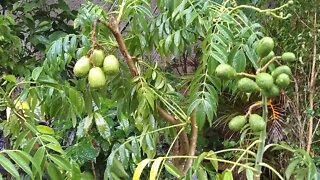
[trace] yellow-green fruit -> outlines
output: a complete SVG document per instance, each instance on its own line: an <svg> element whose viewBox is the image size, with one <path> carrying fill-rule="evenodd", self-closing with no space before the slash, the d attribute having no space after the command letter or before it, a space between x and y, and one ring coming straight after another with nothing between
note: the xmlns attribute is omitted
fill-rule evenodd
<svg viewBox="0 0 320 180"><path fill-rule="evenodd" d="M282 65L278 67L271 73L273 78L276 79L280 74L284 73L290 76L292 73L290 67L289 67L285 65Z"/></svg>
<svg viewBox="0 0 320 180"><path fill-rule="evenodd" d="M258 44L257 47L256 51L258 55L262 58L265 57L273 50L274 46L274 42L272 38L270 37L265 37L261 39Z"/></svg>
<svg viewBox="0 0 320 180"><path fill-rule="evenodd" d="M266 123L262 117L260 115L256 114L251 114L249 117L249 125L253 132L259 132L265 129L266 125Z"/></svg>
<svg viewBox="0 0 320 180"><path fill-rule="evenodd" d="M103 50L99 50L95 49L94 51L93 49L92 59L93 57L93 62L94 66L99 67L101 67L103 65L104 57L105 59L105 54Z"/></svg>
<svg viewBox="0 0 320 180"><path fill-rule="evenodd" d="M256 75L256 82L259 87L264 90L266 90L270 89L273 85L274 84L273 82L273 78L270 74L266 73L260 73Z"/></svg>
<svg viewBox="0 0 320 180"><path fill-rule="evenodd" d="M260 65L262 66L268 63L275 55L274 51L271 51L267 56L263 57L260 61Z"/></svg>
<svg viewBox="0 0 320 180"><path fill-rule="evenodd" d="M109 75L113 75L119 72L119 63L117 59L114 55L110 55L106 57L105 58L103 64L103 69L105 73Z"/></svg>
<svg viewBox="0 0 320 180"><path fill-rule="evenodd" d="M257 91L259 91L259 88L257 84L251 79L245 77L243 78L242 78L238 81L237 86L240 91L247 93L251 93Z"/></svg>
<svg viewBox="0 0 320 180"><path fill-rule="evenodd" d="M263 89L262 94L268 97L275 97L279 95L280 93L280 89L274 84L270 89L264 90Z"/></svg>
<svg viewBox="0 0 320 180"><path fill-rule="evenodd" d="M286 62L294 62L296 59L295 54L291 52L286 52L282 54L281 59Z"/></svg>
<svg viewBox="0 0 320 180"><path fill-rule="evenodd" d="M106 83L106 79L105 75L103 71L100 67L95 67L91 69L90 69L88 77L88 81L91 88L99 88L103 87Z"/></svg>
<svg viewBox="0 0 320 180"><path fill-rule="evenodd" d="M239 115L235 117L231 119L232 120L228 123L229 129L230 129L234 131L238 131L241 130L246 123L247 121L246 117L242 115Z"/></svg>
<svg viewBox="0 0 320 180"><path fill-rule="evenodd" d="M88 73L90 69L90 61L88 57L84 56L80 58L76 63L73 69L74 75L77 77L82 77L88 74Z"/></svg>
<svg viewBox="0 0 320 180"><path fill-rule="evenodd" d="M282 89L283 89L287 88L290 83L290 79L289 75L288 75L284 73L283 73L279 75L276 80L276 85L277 85Z"/></svg>
<svg viewBox="0 0 320 180"><path fill-rule="evenodd" d="M236 76L236 72L234 68L228 64L222 64L218 65L215 71L216 74L218 78L225 80L231 79L235 77Z"/></svg>

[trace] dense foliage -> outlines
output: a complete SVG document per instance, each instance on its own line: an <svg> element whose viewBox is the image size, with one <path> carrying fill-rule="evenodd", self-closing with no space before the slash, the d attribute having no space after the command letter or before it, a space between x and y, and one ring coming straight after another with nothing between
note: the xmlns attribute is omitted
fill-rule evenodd
<svg viewBox="0 0 320 180"><path fill-rule="evenodd" d="M88 2L84 3L78 11L71 11L63 0L49 5L44 0L18 1L14 2L7 0L0 2L0 68L1 72L0 105L1 110L0 127L2 134L0 157L0 178L15 179L148 179L196 178L204 179L318 179L319 150L317 146L319 109L318 100L319 47L317 37L319 26L315 2L295 1L277 1L191 0L159 1L137 0L106 1L103 6ZM305 10L297 12L297 7Z"/></svg>

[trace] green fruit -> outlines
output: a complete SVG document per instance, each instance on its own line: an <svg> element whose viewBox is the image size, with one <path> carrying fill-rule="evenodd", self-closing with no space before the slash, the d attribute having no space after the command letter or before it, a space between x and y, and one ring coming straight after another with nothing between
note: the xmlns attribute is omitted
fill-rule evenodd
<svg viewBox="0 0 320 180"><path fill-rule="evenodd" d="M82 77L88 74L88 73L90 69L90 61L88 57L84 56L80 58L76 63L73 69L74 75L77 77Z"/></svg>
<svg viewBox="0 0 320 180"><path fill-rule="evenodd" d="M99 67L101 67L103 65L104 57L105 59L105 54L103 50L99 50L95 49L94 51L93 49L92 59L93 57L93 62L94 66Z"/></svg>
<svg viewBox="0 0 320 180"><path fill-rule="evenodd" d="M91 88L99 88L103 87L106 83L106 78L104 73L100 67L95 67L91 69L90 69L88 77L88 81Z"/></svg>
<svg viewBox="0 0 320 180"><path fill-rule="evenodd" d="M276 79L276 85L277 85L282 89L283 89L287 88L290 83L290 79L289 75L288 75L284 73L280 74Z"/></svg>
<svg viewBox="0 0 320 180"><path fill-rule="evenodd" d="M222 64L218 65L215 71L216 75L221 79L226 80L234 78L236 76L236 72L234 68L231 66L227 64Z"/></svg>
<svg viewBox="0 0 320 180"><path fill-rule="evenodd" d="M263 95L269 97L275 97L279 95L280 93L280 89L277 87L279 86L273 85L270 89L264 90L262 92Z"/></svg>
<svg viewBox="0 0 320 180"><path fill-rule="evenodd" d="M263 57L260 61L260 65L262 66L268 63L275 55L274 51L271 51L267 56Z"/></svg>
<svg viewBox="0 0 320 180"><path fill-rule="evenodd" d="M105 58L103 64L103 70L107 73L105 74L112 75L113 75L119 72L119 63L117 59L114 55L110 55L106 57Z"/></svg>
<svg viewBox="0 0 320 180"><path fill-rule="evenodd" d="M257 54L262 58L267 56L272 50L274 47L274 42L272 38L270 37L265 37L260 40L256 50Z"/></svg>
<svg viewBox="0 0 320 180"><path fill-rule="evenodd" d="M270 89L273 85L273 78L270 74L266 73L260 73L256 75L256 82L259 87L264 90L266 90Z"/></svg>
<svg viewBox="0 0 320 180"><path fill-rule="evenodd" d="M260 115L256 114L251 114L249 117L249 125L253 132L259 132L265 129L266 125L266 123L262 117Z"/></svg>
<svg viewBox="0 0 320 180"><path fill-rule="evenodd" d="M284 73L290 76L292 73L290 67L289 67L285 65L282 65L278 67L271 73L273 78L276 79L280 74Z"/></svg>
<svg viewBox="0 0 320 180"><path fill-rule="evenodd" d="M238 81L237 86L240 91L247 93L251 93L257 91L259 91L259 88L257 84L251 79L245 77L243 78L242 78Z"/></svg>
<svg viewBox="0 0 320 180"><path fill-rule="evenodd" d="M295 54L291 52L286 52L282 54L281 59L286 62L294 62L296 59Z"/></svg>
<svg viewBox="0 0 320 180"><path fill-rule="evenodd" d="M238 131L241 130L246 123L247 121L246 117L242 115L239 115L235 117L231 119L231 120L228 125L230 127L228 128L234 131Z"/></svg>

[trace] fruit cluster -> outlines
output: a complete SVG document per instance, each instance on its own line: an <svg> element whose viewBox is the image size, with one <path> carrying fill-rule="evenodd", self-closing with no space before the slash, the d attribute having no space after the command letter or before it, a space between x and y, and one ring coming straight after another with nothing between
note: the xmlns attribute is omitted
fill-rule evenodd
<svg viewBox="0 0 320 180"><path fill-rule="evenodd" d="M114 55L110 55L106 56L103 50L93 49L91 56L91 60L88 56L84 56L79 59L76 63L73 69L73 71L76 77L84 77L88 74L88 81L91 88L99 88L103 87L106 83L106 75L113 75L119 72L119 63L117 59Z"/></svg>
<svg viewBox="0 0 320 180"><path fill-rule="evenodd" d="M226 80L233 79L237 76L247 76L241 78L237 83L237 87L241 92L247 93L260 92L263 96L268 97L274 97L280 95L280 89L286 89L290 83L290 77L292 74L290 67L286 65L281 65L277 67L272 63L278 59L288 63L293 62L297 59L294 54L290 52L283 53L281 57L276 56L273 50L274 46L274 42L272 38L268 37L265 37L259 41L256 47L256 52L259 57L260 70L259 68L255 75L248 74L244 73L237 73L233 67L227 64L222 64L218 65L215 71L217 76L221 79ZM264 128L266 124L262 117L256 114L249 115L249 125L253 131L260 131ZM231 120L229 124L229 128L233 130L240 130L246 123L247 116L236 116ZM271 73L266 73L266 68L267 68L272 69ZM270 68L270 66L274 66L273 68Z"/></svg>

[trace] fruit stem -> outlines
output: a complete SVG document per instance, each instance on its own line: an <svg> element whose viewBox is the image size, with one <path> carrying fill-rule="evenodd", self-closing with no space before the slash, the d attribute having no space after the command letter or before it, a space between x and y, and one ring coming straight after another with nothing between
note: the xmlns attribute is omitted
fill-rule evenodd
<svg viewBox="0 0 320 180"><path fill-rule="evenodd" d="M263 157L265 144L266 136L266 126L264 130L260 132L260 136L259 138L260 142L258 148L258 150L255 163L255 169L257 170L254 176L254 180L260 180L261 170L261 165ZM267 106L267 98L266 96L262 96L262 107L263 113L262 111L262 116L266 123L267 123L268 118L267 115L268 111Z"/></svg>
<svg viewBox="0 0 320 180"><path fill-rule="evenodd" d="M281 56L277 56L273 57L270 61L267 62L269 63L267 63L261 68L257 70L256 74L261 73L259 72L264 72L268 67L270 64L279 59L281 59Z"/></svg>
<svg viewBox="0 0 320 180"><path fill-rule="evenodd" d="M242 72L240 73L235 74L238 76L242 76L254 79L257 77L255 75Z"/></svg>

